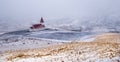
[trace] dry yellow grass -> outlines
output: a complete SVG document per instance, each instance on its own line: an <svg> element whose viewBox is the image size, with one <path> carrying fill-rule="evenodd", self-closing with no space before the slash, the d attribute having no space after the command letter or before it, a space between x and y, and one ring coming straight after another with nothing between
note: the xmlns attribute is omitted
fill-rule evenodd
<svg viewBox="0 0 120 62"><path fill-rule="evenodd" d="M114 42L120 43L120 33L107 33L99 35L96 36L94 41L97 42L111 42L116 43Z"/></svg>
<svg viewBox="0 0 120 62"><path fill-rule="evenodd" d="M77 62L82 61L86 61L87 59L91 59L89 60L94 62L98 59L103 59L107 58L111 59L115 57L120 57L120 35L115 33L116 34L112 33L106 33L108 34L104 34L96 36L96 40L95 38L94 42L75 42L67 43L60 45L56 45L50 46L46 48L31 49L23 50L12 51L8 51L1 55L2 56L4 56L7 61L11 61L15 59L36 58L44 58L49 57L49 59L40 59L45 61L41 61L44 62L50 61L55 62L59 60L64 61L62 62L69 61ZM52 56L58 56L56 57L52 58L54 57ZM63 56L64 57L59 57L59 56ZM120 60L115 60L118 61Z"/></svg>

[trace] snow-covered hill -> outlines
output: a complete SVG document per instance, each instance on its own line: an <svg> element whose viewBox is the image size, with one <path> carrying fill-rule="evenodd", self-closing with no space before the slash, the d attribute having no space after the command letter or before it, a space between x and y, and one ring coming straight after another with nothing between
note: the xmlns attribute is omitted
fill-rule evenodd
<svg viewBox="0 0 120 62"><path fill-rule="evenodd" d="M58 30L60 31L56 30L58 31L54 30L56 31L52 30L48 30L36 31L30 32L27 30L22 30L18 31L8 32L0 35L0 48L1 46L0 51L1 52L8 50L24 49L37 48L43 46L43 47L46 46L56 44L60 44L66 42L70 42L80 40L88 41L89 40L94 40L94 38L91 39L92 36L97 34L98 33L86 32L71 31L67 31L63 30L65 31Z"/></svg>
<svg viewBox="0 0 120 62"><path fill-rule="evenodd" d="M37 48L44 47L55 44L62 44L63 42L64 41L50 39L37 38L31 37L26 37L14 36L16 37L11 37L4 39L0 40L0 52L2 52L10 50L19 50L24 49L22 50L26 49L30 49Z"/></svg>
<svg viewBox="0 0 120 62"><path fill-rule="evenodd" d="M70 42L62 44L61 43L59 44L48 46L44 48L27 49L23 50L22 49L18 50L3 52L5 54L0 54L0 62L31 62L29 61L34 62L72 62L70 61L75 62L119 62L120 60L120 34L118 33L106 33L108 34L97 35L93 41L91 42ZM29 41L25 41L29 44L29 42L32 42L34 46L33 40ZM41 42L40 39L39 42ZM19 47L21 47L20 45Z"/></svg>
<svg viewBox="0 0 120 62"><path fill-rule="evenodd" d="M52 29L52 31L50 30L36 31L30 32L26 30L21 30L23 31L16 31L5 33L1 35L0 34L0 38L1 40L12 39L22 37L28 37L41 38L48 39L61 40L70 41L75 40L79 40L83 37L85 36L89 36L97 34L97 32L83 32L79 31L81 32L77 31L73 31L63 30L64 31L59 30L55 31L57 30L53 31Z"/></svg>

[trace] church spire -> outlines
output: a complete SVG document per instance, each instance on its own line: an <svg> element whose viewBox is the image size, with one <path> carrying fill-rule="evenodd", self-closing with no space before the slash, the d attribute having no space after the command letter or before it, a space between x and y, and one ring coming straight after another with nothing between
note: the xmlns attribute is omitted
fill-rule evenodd
<svg viewBox="0 0 120 62"><path fill-rule="evenodd" d="M44 21L43 17L41 17L40 22L40 23L44 23Z"/></svg>

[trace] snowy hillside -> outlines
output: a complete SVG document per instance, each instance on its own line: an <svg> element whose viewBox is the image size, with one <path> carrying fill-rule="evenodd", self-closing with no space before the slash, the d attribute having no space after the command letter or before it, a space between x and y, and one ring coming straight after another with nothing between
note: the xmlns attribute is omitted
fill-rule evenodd
<svg viewBox="0 0 120 62"><path fill-rule="evenodd" d="M100 32L111 32L109 31L115 32L119 32L120 30L120 22L118 17L116 16L109 15L109 16L102 17L104 16L99 17L95 16L97 17L87 17L89 18L85 17L76 19L69 18L53 19L49 19L45 20L45 23L46 27L53 29L69 30L76 31L84 31L97 32L95 31ZM30 22L24 23L21 24L21 22L16 24L4 22L1 21L0 26L0 32L16 31L19 30L29 29L29 27L33 24L35 24ZM38 20L36 23L39 22Z"/></svg>
<svg viewBox="0 0 120 62"><path fill-rule="evenodd" d="M24 49L22 50L26 49L30 49L43 47L50 46L48 45L62 44L63 41L57 40L52 40L54 39L50 40L52 39L41 39L43 38L39 39L41 38L27 37L13 36L10 37L5 39L0 40L0 52L2 52L10 50L20 50Z"/></svg>
<svg viewBox="0 0 120 62"><path fill-rule="evenodd" d="M38 31L30 32L26 30L22 30L20 31L16 31L5 33L1 35L0 36L1 41L2 40L9 39L13 38L12 39L19 37L17 38L22 37L26 37L30 38L28 37L38 38L51 39L58 40L71 41L76 40L80 40L85 37L88 36L86 37L90 37L90 36L98 34L99 33L98 32L82 32L80 31L81 32L77 31L73 31L63 30L59 30L55 31L57 30L54 31L52 30L53 31L49 30ZM99 32L100 33L104 33L103 32Z"/></svg>
<svg viewBox="0 0 120 62"><path fill-rule="evenodd" d="M120 62L120 6L120 0L0 0L0 62Z"/></svg>
<svg viewBox="0 0 120 62"><path fill-rule="evenodd" d="M4 52L0 52L5 54L0 54L0 62L31 62L29 61L36 62L72 62L70 61L75 62L92 62L90 61L97 62L119 62L120 60L120 34L116 33L106 33L108 34L97 35L94 40L91 41L93 42L72 42L55 44L51 44L51 43L50 41L51 46L45 46L47 47L42 48L26 49L25 50L23 49L18 50L10 51L11 50ZM34 47L35 43L37 46L37 47L41 45L41 46L43 46L43 43L44 43L44 47L46 44L46 42L42 40L40 40L40 38L38 42L37 39L34 39L35 41L34 40L33 42L33 38L29 38L28 37L29 41L23 40L25 39L25 37L22 41L14 43L14 45L19 45L17 44L21 44L21 42L25 41L24 43L23 45L22 45L24 48L25 46L24 44L25 44L30 46L32 44L28 42L32 42L33 46L30 47ZM41 44L41 41L44 42ZM20 45L18 49L21 47ZM37 42L38 44L38 45L36 44ZM18 46L16 47L14 48L17 48Z"/></svg>
<svg viewBox="0 0 120 62"><path fill-rule="evenodd" d="M91 37L95 35L99 33L91 32L87 32L71 31L66 30L68 31L63 30L65 31L57 30L59 31L54 30L56 31L52 30L48 30L36 31L30 32L27 30L21 30L19 31L14 31L5 33L0 35L0 48L1 46L0 51L1 52L9 50L27 49L30 48L28 49L34 48L38 48L42 46L45 47L43 46L47 46L55 44L60 44L66 42L70 42L79 40L84 41L91 41L95 39Z"/></svg>

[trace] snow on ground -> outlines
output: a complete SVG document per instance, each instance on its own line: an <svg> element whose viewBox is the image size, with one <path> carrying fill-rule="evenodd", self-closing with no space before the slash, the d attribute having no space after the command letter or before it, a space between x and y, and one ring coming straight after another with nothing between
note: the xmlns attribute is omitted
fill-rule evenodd
<svg viewBox="0 0 120 62"><path fill-rule="evenodd" d="M119 46L120 46L118 42L120 42L120 41L118 36L116 40L116 33L114 37L108 39L107 37L110 37L114 35L110 35L106 36L104 35L99 38L98 38L94 36L104 32L87 32L69 31L50 31L49 30L43 31L29 32L25 30L21 30L23 31L17 31L5 33L1 35L0 36L0 54L2 54L0 59L0 62L33 62L60 62L58 61L67 62L71 62L69 61L78 62L88 62L92 61L99 62L104 62L108 61L111 62L120 61L119 50ZM109 40L113 42L113 44L105 43L104 42L106 38ZM12 59L12 61L11 60L7 61L4 61L4 58L7 57L9 58L7 59ZM9 51L13 51L13 52L3 55L5 54L2 53ZM102 58L101 59L99 55L103 55L101 56L104 57L104 55L108 56L106 58ZM96 41L102 40L103 42L96 43ZM22 51L27 50L29 51L27 52L22 52ZM112 58L108 57L109 56L112 55ZM117 41L117 43L114 43L114 41ZM14 53L14 50L15 51L19 51L17 52ZM69 45L69 42L73 42L71 43ZM59 45L63 45L61 46L59 48ZM96 50L97 46L98 48L96 52ZM106 51L107 48L109 52ZM105 47L105 49L102 48ZM43 51L40 50L43 49ZM9 57L9 54L11 55ZM18 57L18 58L16 57L17 55ZM115 40L110 40L113 39ZM44 50L45 47L45 52ZM23 53L22 55L21 52ZM99 52L100 54L97 53ZM42 55L43 57L40 56ZM22 58L25 57L27 58ZM103 38L104 36L105 38ZM93 41L93 45L92 43ZM95 41L95 45L94 43ZM57 47L57 51L56 49ZM111 50L112 48L112 52ZM102 53L100 53L101 51ZM102 54L103 52L104 54ZM102 38L104 39L101 39ZM96 40L97 39L99 40Z"/></svg>
<svg viewBox="0 0 120 62"><path fill-rule="evenodd" d="M4 34L5 32L4 31L0 31L0 35Z"/></svg>
<svg viewBox="0 0 120 62"><path fill-rule="evenodd" d="M65 31L65 30L64 31L59 30L59 31L50 31L50 30L45 30L45 31L28 32L29 31L23 30L23 31L15 31L15 32L9 32L9 33L6 33L0 36L0 39L2 39L3 38L4 39L5 38L13 37L14 36L15 37L16 35L18 36L19 35L19 36L24 36L24 37L36 37L36 38L55 39L55 40L67 40L67 41L71 41L71 40L80 40L80 39L85 36L90 36L90 35L97 34L93 32L78 32L78 31ZM14 35L15 35L15 36Z"/></svg>
<svg viewBox="0 0 120 62"><path fill-rule="evenodd" d="M101 36L103 37L97 36L101 38L98 38L98 40L94 40L93 42L73 42L56 45L48 46L50 47L41 48L26 50L11 51L5 52L5 53L1 55L0 62L119 62L120 60L120 35L113 34L109 34L111 36L107 36L109 35L107 34L104 35ZM99 39L100 41L102 38L102 40L100 43Z"/></svg>
<svg viewBox="0 0 120 62"><path fill-rule="evenodd" d="M9 50L13 50L26 49L31 49L35 48L44 47L55 44L62 44L62 41L58 40L44 39L40 38L42 39L38 38L28 37L17 37L19 38L14 38L4 39L0 41L0 52L6 51Z"/></svg>
<svg viewBox="0 0 120 62"><path fill-rule="evenodd" d="M92 40L90 41L95 40L90 38L92 37L91 34L93 33L86 33L86 32L84 33L72 31L54 31L48 30L42 31L28 32L27 30L23 30L21 31L16 31L5 33L1 35L0 36L0 52L3 52L9 50L29 49L44 47L51 45L57 44L61 44L65 42L70 42L80 40L87 42L87 41ZM87 35L87 36L84 35L88 34Z"/></svg>
<svg viewBox="0 0 120 62"><path fill-rule="evenodd" d="M49 45L62 43L65 42L71 42L75 41L90 42L96 39L93 37L98 34L97 33L89 32L84 32L68 31L57 31L51 30L53 31L49 30L42 31L28 32L27 30L23 30L21 31L16 31L5 33L1 35L0 36L0 48L1 46L0 51L1 52L8 50L24 49L32 48L41 47Z"/></svg>
<svg viewBox="0 0 120 62"><path fill-rule="evenodd" d="M51 45L56 44L60 44L66 42L78 41L79 40L87 42L91 40L91 41L95 39L90 37L94 36L91 34L93 33L88 33L86 32L84 33L72 31L48 31L50 30L43 31L29 32L25 30L21 30L23 31L18 31L10 32L0 35L0 52L6 51L9 50L14 50L25 49L29 49L42 47Z"/></svg>

